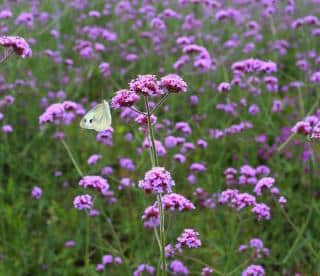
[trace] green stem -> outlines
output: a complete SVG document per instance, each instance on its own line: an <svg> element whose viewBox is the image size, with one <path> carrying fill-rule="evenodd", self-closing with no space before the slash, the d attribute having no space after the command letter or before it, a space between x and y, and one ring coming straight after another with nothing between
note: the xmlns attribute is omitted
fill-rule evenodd
<svg viewBox="0 0 320 276"><path fill-rule="evenodd" d="M144 98L145 102L145 106L147 111L147 120L149 136L151 143L151 147L153 159L151 160L152 162L152 167L158 166L158 159L156 150L155 141L152 124L151 119L151 113L149 104L148 99L149 98L145 96Z"/></svg>
<svg viewBox="0 0 320 276"><path fill-rule="evenodd" d="M308 224L311 217L312 212L312 208L311 207L307 216L307 218L304 224L301 228L299 232L297 230L297 234L298 234L293 244L290 249L289 249L287 254L281 262L285 264L294 252L296 249L298 243L302 237ZM286 214L285 211L284 213ZM286 215L285 216L288 218Z"/></svg>
<svg viewBox="0 0 320 276"><path fill-rule="evenodd" d="M85 224L86 229L85 246L85 267L88 267L89 265L90 258L89 253L90 233L90 225L89 216L87 213ZM84 177L82 176L84 175L76 161L68 145L64 139L61 140L65 148L68 154L68 155L77 171L80 177Z"/></svg>
<svg viewBox="0 0 320 276"><path fill-rule="evenodd" d="M287 139L287 140L282 143L278 148L278 152L281 152L294 137L296 134L297 133L292 133ZM308 113L307 114L306 116L308 116L313 113L318 106L319 104L319 98L318 96L315 102Z"/></svg>
<svg viewBox="0 0 320 276"><path fill-rule="evenodd" d="M132 109L131 110L137 113L144 115L147 115L145 113L140 111L134 107L133 106L128 108Z"/></svg>
<svg viewBox="0 0 320 276"><path fill-rule="evenodd" d="M4 53L2 58L1 56L0 63L0 64L5 62L14 52L14 49L10 47L9 49L7 48L5 48Z"/></svg>
<svg viewBox="0 0 320 276"><path fill-rule="evenodd" d="M77 171L80 177L84 177L82 176L84 175L77 163L68 145L63 138L61 141L65 148L68 154L68 155Z"/></svg>
<svg viewBox="0 0 320 276"><path fill-rule="evenodd" d="M119 236L118 236L116 231L113 226L112 222L111 222L108 217L106 220L109 225L113 236L116 241L118 249L119 252L121 256L126 267L127 272L130 274L130 268L127 259L125 255L124 249L122 247L121 242Z"/></svg>
<svg viewBox="0 0 320 276"><path fill-rule="evenodd" d="M156 234L157 241L159 238L160 242L159 246L160 252L160 257L161 275L166 276L167 274L166 268L165 247L166 240L165 237L165 216L162 203L162 198L161 194L158 194L157 198L157 202L159 210L160 218L159 236L158 238ZM147 95L144 97L145 103L145 107L147 112L147 116L148 132L151 144L151 157L152 167L158 166L158 158L155 145L155 139L152 125L151 118L152 113L151 113Z"/></svg>
<svg viewBox="0 0 320 276"><path fill-rule="evenodd" d="M169 95L169 93L166 93L160 100L157 104L153 109L151 112L151 114L154 114L157 109L161 107L168 97Z"/></svg>

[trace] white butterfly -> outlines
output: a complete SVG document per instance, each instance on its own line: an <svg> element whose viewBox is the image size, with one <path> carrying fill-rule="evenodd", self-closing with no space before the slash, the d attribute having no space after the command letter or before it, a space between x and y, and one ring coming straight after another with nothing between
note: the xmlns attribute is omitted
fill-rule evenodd
<svg viewBox="0 0 320 276"><path fill-rule="evenodd" d="M112 118L111 119L111 114L109 104L108 102L104 100L103 103L97 105L93 108L84 116L80 122L80 127L87 129L92 129L98 132L105 130L109 127L111 126Z"/></svg>

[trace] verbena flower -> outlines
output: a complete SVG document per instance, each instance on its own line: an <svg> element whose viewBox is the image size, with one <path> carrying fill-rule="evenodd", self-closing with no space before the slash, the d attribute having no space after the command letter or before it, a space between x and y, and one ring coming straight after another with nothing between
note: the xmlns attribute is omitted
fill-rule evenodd
<svg viewBox="0 0 320 276"><path fill-rule="evenodd" d="M176 252L176 248L174 247L170 244L168 244L167 246L166 244L165 251L166 258L173 257L174 257Z"/></svg>
<svg viewBox="0 0 320 276"><path fill-rule="evenodd" d="M271 177L265 177L261 179L257 182L257 183L254 189L254 191L257 195L261 196L264 189L268 189L270 190L275 182L275 179Z"/></svg>
<svg viewBox="0 0 320 276"><path fill-rule="evenodd" d="M154 275L156 270L155 269L153 266L146 264L140 264L137 268L133 273L133 276L140 276L144 275L144 273L148 275Z"/></svg>
<svg viewBox="0 0 320 276"><path fill-rule="evenodd" d="M42 189L40 187L36 186L34 186L31 193L32 197L38 200L41 198L42 194Z"/></svg>
<svg viewBox="0 0 320 276"><path fill-rule="evenodd" d="M111 102L111 106L115 109L119 109L121 107L130 107L134 105L140 98L135 92L128 90L123 89L116 92L116 95L112 98Z"/></svg>
<svg viewBox="0 0 320 276"><path fill-rule="evenodd" d="M226 82L221 82L223 83L220 83L218 87L218 91L222 93L223 92L229 92L231 90L231 86L230 84Z"/></svg>
<svg viewBox="0 0 320 276"><path fill-rule="evenodd" d="M93 154L95 155L91 155L88 159L87 161L88 165L93 165L97 163L102 157L102 155L98 154Z"/></svg>
<svg viewBox="0 0 320 276"><path fill-rule="evenodd" d="M93 207L93 203L92 198L90 195L86 194L87 195L80 195L75 197L73 203L75 208L79 210L90 209Z"/></svg>
<svg viewBox="0 0 320 276"><path fill-rule="evenodd" d="M6 124L2 126L2 131L5 133L9 133L13 132L13 128L10 124Z"/></svg>
<svg viewBox="0 0 320 276"><path fill-rule="evenodd" d="M65 247L70 248L75 247L76 243L74 240L68 240L70 241L66 241L64 245Z"/></svg>
<svg viewBox="0 0 320 276"><path fill-rule="evenodd" d="M201 272L201 276L211 276L213 273L213 269L209 267L204 267Z"/></svg>
<svg viewBox="0 0 320 276"><path fill-rule="evenodd" d="M101 194L106 196L109 195L109 186L108 181L100 176L84 176L79 182L79 186L83 187L84 188L92 188L98 190Z"/></svg>
<svg viewBox="0 0 320 276"><path fill-rule="evenodd" d="M154 167L145 174L144 180L139 181L139 187L145 191L147 193L157 193L155 194L164 193L170 193L172 190L172 186L176 185L174 181L171 177L170 173L162 167Z"/></svg>
<svg viewBox="0 0 320 276"><path fill-rule="evenodd" d="M189 275L189 271L185 265L180 261L179 260L175 260L171 262L170 266L170 270L171 270L173 275L179 275L184 276Z"/></svg>
<svg viewBox="0 0 320 276"><path fill-rule="evenodd" d="M177 238L177 241L176 248L186 248L184 247L191 248L197 248L201 246L201 241L199 238L199 233L192 229L184 229L183 233Z"/></svg>
<svg viewBox="0 0 320 276"><path fill-rule="evenodd" d="M149 75L139 75L136 79L131 81L129 84L130 90L134 92L139 95L150 96L158 96L162 94L163 94L163 90L159 87L158 82L156 76L148 74Z"/></svg>
<svg viewBox="0 0 320 276"><path fill-rule="evenodd" d="M252 211L256 216L258 220L264 219L269 220L271 218L270 211L270 207L263 203L258 203L251 209L251 213Z"/></svg>
<svg viewBox="0 0 320 276"><path fill-rule="evenodd" d="M126 169L130 171L134 171L135 170L135 166L134 162L131 159L123 157L119 159L119 164L121 168Z"/></svg>
<svg viewBox="0 0 320 276"><path fill-rule="evenodd" d="M111 74L110 68L110 64L105 62L104 62L100 64L99 67L100 71L104 77L109 77Z"/></svg>
<svg viewBox="0 0 320 276"><path fill-rule="evenodd" d="M265 275L265 271L263 267L259 265L252 265L248 266L242 273L242 276L263 276Z"/></svg>
<svg viewBox="0 0 320 276"><path fill-rule="evenodd" d="M194 204L183 196L179 194L174 193L170 193L163 196L162 201L163 206L164 210L175 211L175 210L182 211L187 211L195 209L195 208Z"/></svg>
<svg viewBox="0 0 320 276"><path fill-rule="evenodd" d="M188 87L187 86L186 82L179 76L175 74L170 74L161 78L160 82L160 86L164 88L169 92L174 93L181 93L186 92Z"/></svg>
<svg viewBox="0 0 320 276"><path fill-rule="evenodd" d="M144 227L149 228L154 228L160 225L160 218L159 211L158 207L155 205L153 205L146 208L142 217L142 219L144 222Z"/></svg>
<svg viewBox="0 0 320 276"><path fill-rule="evenodd" d="M7 47L5 48L12 47L15 53L23 58L30 57L32 56L32 51L29 45L22 37L16 36L0 36L0 46Z"/></svg>

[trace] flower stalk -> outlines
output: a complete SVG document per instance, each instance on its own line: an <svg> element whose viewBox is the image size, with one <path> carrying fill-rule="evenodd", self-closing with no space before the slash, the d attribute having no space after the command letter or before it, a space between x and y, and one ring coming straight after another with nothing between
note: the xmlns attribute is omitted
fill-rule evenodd
<svg viewBox="0 0 320 276"><path fill-rule="evenodd" d="M160 242L159 246L160 252L160 259L161 275L165 276L166 274L167 276L166 268L165 247L166 240L165 235L165 217L162 202L162 195L158 193L157 198L157 203L159 210L160 219L159 234L159 238ZM153 128L151 120L151 115L152 115L149 104L147 95L144 98L145 102L145 106L147 115L147 121L149 138L151 143L151 157L152 167L154 167L158 166L158 158L155 144L155 140Z"/></svg>

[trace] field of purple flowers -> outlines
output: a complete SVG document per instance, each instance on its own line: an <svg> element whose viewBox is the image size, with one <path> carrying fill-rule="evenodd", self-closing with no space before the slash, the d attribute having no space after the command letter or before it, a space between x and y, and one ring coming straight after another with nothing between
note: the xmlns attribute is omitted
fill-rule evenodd
<svg viewBox="0 0 320 276"><path fill-rule="evenodd" d="M4 0L0 7L0 275L196 275L207 276L320 275L320 170L320 16L320 0L62 0ZM110 104L112 124L102 124L97 118L103 99ZM93 119L88 120L87 112L98 104ZM99 130L80 128L80 120L86 115L85 127ZM105 107L100 113L109 120Z"/></svg>

